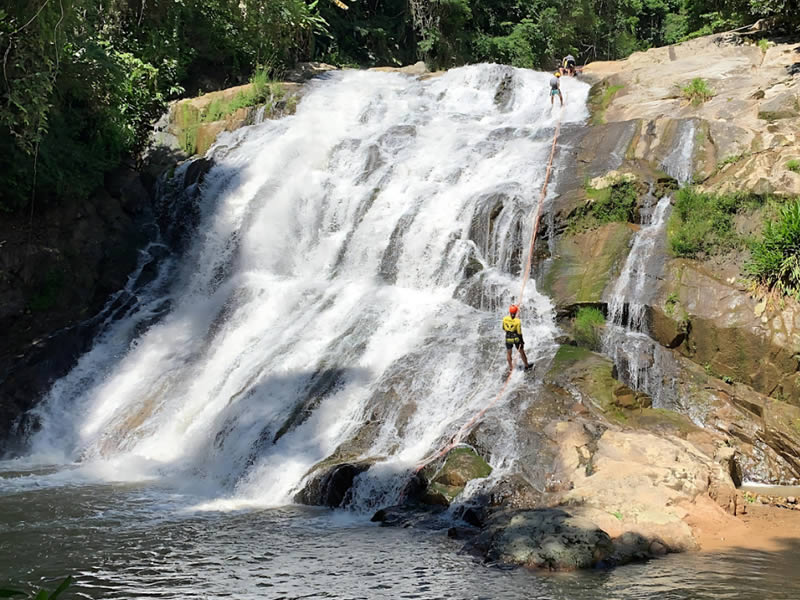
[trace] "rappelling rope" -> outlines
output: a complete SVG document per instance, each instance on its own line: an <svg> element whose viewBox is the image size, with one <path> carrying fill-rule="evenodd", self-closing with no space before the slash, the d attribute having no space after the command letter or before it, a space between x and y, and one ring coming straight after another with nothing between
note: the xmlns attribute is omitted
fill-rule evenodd
<svg viewBox="0 0 800 600"><path fill-rule="evenodd" d="M555 130L543 185L534 219L526 263L523 273L518 305L521 307L525 289L530 277L533 253L543 206L546 195L558 138L560 133L561 117L564 109L562 104ZM419 473L425 466L442 457L459 444L475 425L500 399L507 388L514 370L510 370L502 386L492 401L483 408L461 427L448 444L438 451L422 460L415 468L414 473Z"/></svg>

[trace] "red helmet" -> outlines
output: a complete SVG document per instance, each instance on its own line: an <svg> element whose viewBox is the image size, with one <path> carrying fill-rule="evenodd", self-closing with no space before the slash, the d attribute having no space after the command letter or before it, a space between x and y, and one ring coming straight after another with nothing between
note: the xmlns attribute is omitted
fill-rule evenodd
<svg viewBox="0 0 800 600"><path fill-rule="evenodd" d="M518 306L514 304L512 304L509 308L509 313L512 315L516 315L518 311Z"/></svg>

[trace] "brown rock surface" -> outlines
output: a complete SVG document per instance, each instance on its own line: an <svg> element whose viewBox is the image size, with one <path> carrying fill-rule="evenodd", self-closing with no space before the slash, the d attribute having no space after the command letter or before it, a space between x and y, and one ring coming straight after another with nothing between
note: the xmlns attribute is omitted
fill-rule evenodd
<svg viewBox="0 0 800 600"><path fill-rule="evenodd" d="M800 305L790 300L768 303L744 292L733 283L723 280L697 261L673 260L668 264L665 277L650 310L652 336L663 345L676 348L680 353L707 368L718 376L745 383L763 393L800 405Z"/></svg>
<svg viewBox="0 0 800 600"><path fill-rule="evenodd" d="M724 189L748 189L764 193L800 194L800 175L785 169L785 162L800 155L800 76L792 73L791 66L797 59L797 43L776 43L763 52L744 35L728 33L700 38L677 45L635 53L624 61L590 63L583 70L584 76L598 85L601 90L609 86L623 86L614 96L603 117L609 124L641 120L643 133L629 149L629 158L658 164L660 156L674 130L674 120L693 118L699 123L696 144L697 172L705 179L705 186ZM680 90L695 78L703 78L716 94L710 101L695 106L684 98ZM731 161L721 169L717 166L725 160Z"/></svg>

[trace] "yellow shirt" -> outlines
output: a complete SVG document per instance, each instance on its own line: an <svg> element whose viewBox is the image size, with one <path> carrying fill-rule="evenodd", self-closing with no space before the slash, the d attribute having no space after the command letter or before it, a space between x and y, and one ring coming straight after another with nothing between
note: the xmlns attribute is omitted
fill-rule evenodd
<svg viewBox="0 0 800 600"><path fill-rule="evenodd" d="M512 341L518 340L522 334L521 327L521 319L508 315L503 318L502 325L503 329L506 333L506 339Z"/></svg>

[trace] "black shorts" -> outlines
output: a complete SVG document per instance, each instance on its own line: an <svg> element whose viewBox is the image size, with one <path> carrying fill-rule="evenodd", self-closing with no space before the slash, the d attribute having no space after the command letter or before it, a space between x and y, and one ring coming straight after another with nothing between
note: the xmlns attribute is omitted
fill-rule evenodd
<svg viewBox="0 0 800 600"><path fill-rule="evenodd" d="M519 349L522 345L523 347L523 342L521 341L512 341L506 340L505 344L507 350L511 350L513 346Z"/></svg>

